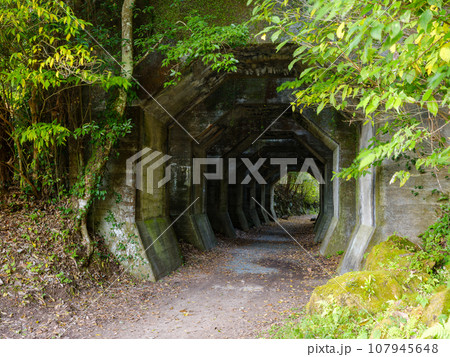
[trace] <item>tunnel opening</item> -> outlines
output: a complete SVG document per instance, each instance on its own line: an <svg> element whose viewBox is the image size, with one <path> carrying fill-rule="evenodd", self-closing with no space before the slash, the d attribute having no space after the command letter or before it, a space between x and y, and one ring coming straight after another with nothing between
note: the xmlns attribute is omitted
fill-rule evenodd
<svg viewBox="0 0 450 357"><path fill-rule="evenodd" d="M123 235L137 237L136 251L143 256L131 269L137 276L145 276L151 280L157 280L182 264L178 241L184 241L202 251L213 249L217 244L216 233L232 239L254 227L276 227L268 224L278 219L274 197L276 184L288 173L307 172L320 182L318 216L314 226L314 242L320 244L322 255L328 255L345 249L356 223L356 195L353 184L340 180L332 180L333 172L351 164L355 156L359 133L356 126L349 126L337 111L326 107L319 115L314 108L291 108L295 99L289 91L276 91L282 83L295 79L303 69L295 66L290 73L280 60L290 61L291 52L274 54L272 47L258 46L253 50L247 49L242 53L239 71L235 74L218 75L195 63L179 85L165 89L155 97L157 101L143 101L133 114L136 129L119 149L121 156L109 164L114 176L109 184L118 193L127 199L128 206L116 205L113 197L96 205L96 218L103 223L98 230L106 235L112 228L102 219L113 209L116 216L129 223ZM150 191L143 184L137 191L132 179L133 164L128 170L124 162L137 155L139 161L135 163L135 183L154 183ZM161 165L150 157L159 153L163 157L169 157L169 161ZM118 235L111 239L112 250L119 240ZM171 115L160 108L157 103L163 105ZM218 170L217 163L222 162L223 166ZM139 157L145 149L149 153Z"/></svg>
<svg viewBox="0 0 450 357"><path fill-rule="evenodd" d="M315 221L320 211L320 184L316 178L307 172L290 172L274 184L274 209L277 216L283 219L287 219L292 216L297 216L310 215Z"/></svg>

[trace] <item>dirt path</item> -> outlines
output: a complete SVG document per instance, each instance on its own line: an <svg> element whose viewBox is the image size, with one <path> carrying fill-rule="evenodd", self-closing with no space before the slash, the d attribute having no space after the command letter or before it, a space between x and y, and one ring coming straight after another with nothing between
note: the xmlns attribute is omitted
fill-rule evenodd
<svg viewBox="0 0 450 357"><path fill-rule="evenodd" d="M157 283L131 286L120 282L106 291L93 291L77 298L63 306L56 307L52 316L40 316L48 322L27 330L23 337L51 337L60 334L66 338L252 338L265 335L272 325L279 323L305 306L314 287L322 284L330 278L312 259L310 254L330 271L335 271L337 258L327 259L318 256L318 246L313 243L313 227L308 216L292 218L281 223L307 250L308 254L279 227L274 224L246 233L240 232L237 240L221 240L218 248L206 253L192 252L186 254L187 265Z"/></svg>

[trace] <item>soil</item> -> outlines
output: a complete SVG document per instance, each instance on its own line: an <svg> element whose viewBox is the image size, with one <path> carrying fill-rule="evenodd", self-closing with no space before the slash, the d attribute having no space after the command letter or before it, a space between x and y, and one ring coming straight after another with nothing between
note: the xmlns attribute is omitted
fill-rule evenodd
<svg viewBox="0 0 450 357"><path fill-rule="evenodd" d="M314 288L325 283L335 271L340 257L325 258L318 255L319 245L314 243L313 223L309 215L280 221L281 225L294 237L298 244L275 223L247 232L239 232L236 239L219 238L219 246L208 252L198 252L185 245L183 249L186 263L175 272L156 283L133 282L129 277L121 276L116 282L81 292L76 296L47 303L43 306L30 304L19 307L6 299L0 299L0 336L4 338L158 338L247 338L268 337L270 329L289 318L299 318Z"/></svg>

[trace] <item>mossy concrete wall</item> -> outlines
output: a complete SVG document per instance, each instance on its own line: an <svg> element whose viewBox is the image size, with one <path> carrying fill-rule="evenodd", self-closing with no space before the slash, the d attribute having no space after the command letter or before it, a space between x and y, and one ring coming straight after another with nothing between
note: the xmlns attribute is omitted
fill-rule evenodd
<svg viewBox="0 0 450 357"><path fill-rule="evenodd" d="M450 183L447 170L426 171L422 173L415 170L414 164L409 160L413 158L413 153L410 159L392 160L387 160L375 169L374 198L375 209L374 214L376 229L369 245L368 249L394 234L406 237L414 243L420 244L422 239L418 236L437 219L436 212L440 204L438 191L446 192L450 191ZM403 187L399 187L399 182L391 183L395 171L410 169L411 177ZM447 138L450 134L450 129L444 126L442 135ZM426 126L428 122L424 117L423 121ZM382 141L387 137L380 137ZM442 125L437 122L438 127Z"/></svg>
<svg viewBox="0 0 450 357"><path fill-rule="evenodd" d="M132 175L131 187L126 176L127 160L144 148L149 148L153 151L165 152L167 145L167 136L165 126L160 122L151 118L146 117L140 107L131 107L126 114L133 119L133 132L124 138L114 150L115 154L107 165L104 185L107 190L108 195L105 200L96 202L92 213L93 229L103 236L107 245L110 250L132 275L141 278L155 281L180 266L182 262L177 240L168 211L166 187L158 187L157 183L164 177L166 167L162 166L153 171L153 193L149 194L147 170L142 170L141 176ZM143 190L136 190L137 179L143 184Z"/></svg>
<svg viewBox="0 0 450 357"><path fill-rule="evenodd" d="M435 212L439 206L437 188L441 187L444 192L450 190L450 181L446 178L447 172L427 172L421 173L415 170L413 164L410 160L404 158L397 160L386 160L356 182L357 200L356 208L357 222L339 269L340 273L361 269L364 254L372 249L372 247L394 234L404 237L417 244L421 244L420 234L426 230L428 226L434 222L436 218ZM366 148L370 143L370 139L376 135L376 129L368 125L360 125L360 137L359 144L360 148ZM393 183L392 178L396 171L410 169L411 177L403 187L399 187L399 183ZM378 136L381 141L389 138ZM444 135L450 135L447 131Z"/></svg>

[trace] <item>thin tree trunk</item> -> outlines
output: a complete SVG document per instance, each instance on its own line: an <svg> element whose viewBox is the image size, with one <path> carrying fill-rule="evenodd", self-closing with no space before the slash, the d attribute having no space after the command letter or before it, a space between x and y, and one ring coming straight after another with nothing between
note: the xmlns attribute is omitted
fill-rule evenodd
<svg viewBox="0 0 450 357"><path fill-rule="evenodd" d="M97 180L102 174L110 155L115 142L112 138L104 145L94 145L91 157L88 162L85 169L84 184L84 196L77 201L78 211L79 212L77 217L82 237L83 244L86 248L88 257L93 253L93 245L87 227L87 217L88 211L93 201L93 191L98 181ZM122 8L122 76L131 82L133 69L133 8L136 0L124 0ZM124 88L120 88L118 97L115 103L114 109L118 118L122 118L126 109L127 99L127 93Z"/></svg>
<svg viewBox="0 0 450 357"><path fill-rule="evenodd" d="M31 164L32 172L32 179L34 186L38 185L39 169L39 153L36 145L33 142L33 147L32 166ZM37 96L37 92L36 88L33 88L30 100L29 101L29 106L31 115L32 125L36 125L38 122L38 109Z"/></svg>
<svg viewBox="0 0 450 357"><path fill-rule="evenodd" d="M4 124L0 122L0 191L3 189L8 187L11 181L11 172L5 163L9 162L13 158L13 154L10 147L10 139L5 129Z"/></svg>

